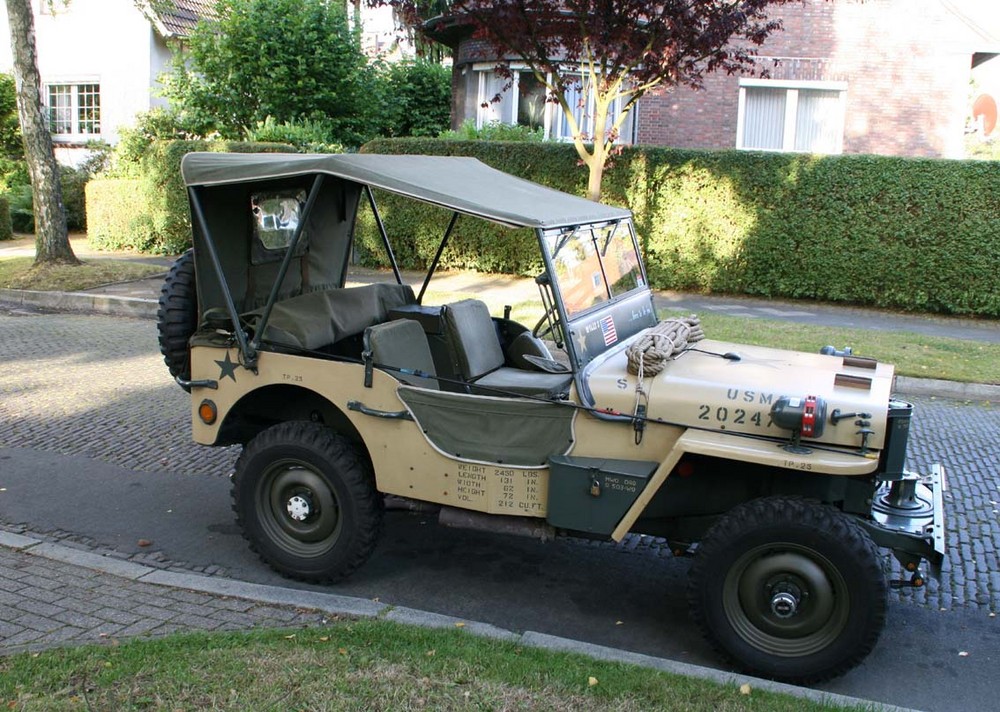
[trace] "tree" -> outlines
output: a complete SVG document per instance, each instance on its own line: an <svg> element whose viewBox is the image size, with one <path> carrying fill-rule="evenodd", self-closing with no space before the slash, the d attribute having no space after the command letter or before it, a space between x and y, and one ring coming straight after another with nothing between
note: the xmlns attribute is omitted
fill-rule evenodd
<svg viewBox="0 0 1000 712"><path fill-rule="evenodd" d="M278 123L308 121L321 122L330 127L330 140L354 144L366 138L374 112L369 103L367 60L361 51L358 31L349 27L344 3L324 0L219 0L215 6L215 21L201 21L189 39L189 51L178 60L166 81L164 93L178 111L184 125L203 135L216 131L226 138L242 138L248 130L269 117Z"/></svg>
<svg viewBox="0 0 1000 712"><path fill-rule="evenodd" d="M701 88L705 74L719 70L734 73L753 69L755 50L771 33L781 28L780 20L769 18L767 11L771 5L782 5L792 0L534 0L452 0L442 22L420 23L424 0L368 0L376 4L388 4L422 32L433 37L436 28L462 26L486 47L492 59L516 59L525 65L548 91L548 99L561 107L570 128L578 154L589 170L588 197L599 201L604 167L627 115L643 95L654 88L683 86ZM595 135L588 135L578 119L580 104L589 112ZM495 70L510 81L513 74L504 60ZM610 109L620 99L624 109L615 117ZM582 96L580 103L571 105L571 96Z"/></svg>
<svg viewBox="0 0 1000 712"><path fill-rule="evenodd" d="M32 188L36 235L36 265L51 263L79 264L69 243L66 217L51 135L42 110L40 79L37 67L34 24L31 0L6 0L12 47L18 111Z"/></svg>

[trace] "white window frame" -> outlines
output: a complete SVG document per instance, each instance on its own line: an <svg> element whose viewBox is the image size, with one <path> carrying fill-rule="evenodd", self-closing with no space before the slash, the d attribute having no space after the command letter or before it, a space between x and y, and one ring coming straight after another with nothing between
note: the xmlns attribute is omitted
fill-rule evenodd
<svg viewBox="0 0 1000 712"><path fill-rule="evenodd" d="M486 96L486 84L490 74L495 74L495 63L474 63L471 68L477 75L476 127L481 130L486 123L486 112L481 105L490 100L493 96ZM565 142L573 141L573 136L562 136L562 109L558 103L547 102L543 117L544 139ZM513 73L511 86L502 93L504 103L510 101L512 125L517 125L520 76L522 72L532 72L526 64L510 63L510 69ZM594 111L593 106L594 100L593 95L588 95L588 105L584 110L582 130L589 135L593 135ZM630 145L634 143L634 128L636 124L635 108L633 106L631 124L632 130L629 135L623 133L617 142ZM627 99L619 96L611 107L612 117L618 117Z"/></svg>
<svg viewBox="0 0 1000 712"><path fill-rule="evenodd" d="M43 88L46 120L52 134L53 140L62 142L95 140L102 135L103 127L103 112L101 83L98 78L77 78L70 80L55 80L46 82ZM51 114L50 97L51 89L57 87L70 87L70 116L71 128L70 132L54 132ZM98 130L94 132L83 132L79 129L81 124L80 113L81 106L80 99L80 89L86 86L95 86L98 100L97 113Z"/></svg>
<svg viewBox="0 0 1000 712"><path fill-rule="evenodd" d="M794 148L796 124L798 112L798 95L800 90L837 91L840 98L836 129L840 137L839 146L830 155L842 154L843 148L843 141L846 107L847 81L793 80L739 79L739 88L736 148L742 150L755 150L775 152L805 152ZM746 88L786 89L786 93L783 140L783 147L775 149L744 147Z"/></svg>

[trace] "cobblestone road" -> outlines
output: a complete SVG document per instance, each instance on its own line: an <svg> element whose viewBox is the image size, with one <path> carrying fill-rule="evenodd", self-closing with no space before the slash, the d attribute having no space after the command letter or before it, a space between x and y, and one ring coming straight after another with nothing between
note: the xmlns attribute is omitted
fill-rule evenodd
<svg viewBox="0 0 1000 712"><path fill-rule="evenodd" d="M137 471L166 471L227 475L237 454L235 449L202 448L191 443L187 395L171 382L156 349L155 324L149 321L96 316L20 314L0 311L0 446L33 448L103 460ZM947 467L950 488L945 497L949 553L940 582L932 581L927 589L900 591L898 597L936 608L969 607L1000 611L1000 441L1000 409L994 404L960 402L928 398L911 398L917 406L910 439L908 467L925 473L936 460Z"/></svg>

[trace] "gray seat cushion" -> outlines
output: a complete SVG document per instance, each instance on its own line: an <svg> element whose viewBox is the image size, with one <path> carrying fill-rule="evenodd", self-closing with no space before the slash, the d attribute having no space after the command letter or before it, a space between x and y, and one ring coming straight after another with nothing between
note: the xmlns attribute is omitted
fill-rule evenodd
<svg viewBox="0 0 1000 712"><path fill-rule="evenodd" d="M432 356L424 330L418 322L406 319L399 319L370 327L364 332L365 348L371 355L376 367L384 366L411 371L418 371L432 376L436 374ZM397 371L389 371L395 378L411 385L437 389L438 385L436 380L411 373L401 373Z"/></svg>
<svg viewBox="0 0 1000 712"><path fill-rule="evenodd" d="M448 335L461 376L473 385L469 388L472 392L487 395L499 395L510 394L549 397L557 397L567 394L573 374L555 374L505 367L503 352L491 317L485 304L478 300L469 299L444 306L443 312Z"/></svg>
<svg viewBox="0 0 1000 712"><path fill-rule="evenodd" d="M366 327L385 321L390 309L415 302L412 288L407 285L381 283L351 288L320 291L299 295L275 304L264 334L265 339L281 344L308 349L315 349L335 343L343 338L362 333ZM259 319L264 309L259 309L249 314Z"/></svg>

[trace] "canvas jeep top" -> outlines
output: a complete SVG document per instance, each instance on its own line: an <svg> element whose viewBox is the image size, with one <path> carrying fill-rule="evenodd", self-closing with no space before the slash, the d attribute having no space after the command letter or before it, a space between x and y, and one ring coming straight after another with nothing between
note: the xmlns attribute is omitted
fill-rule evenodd
<svg viewBox="0 0 1000 712"><path fill-rule="evenodd" d="M440 511L441 522L545 537L564 534L621 541L627 534L665 537L676 554L693 556L689 588L692 615L724 657L754 673L785 680L815 681L839 674L865 658L883 629L889 586L923 586L923 564L939 565L944 551L941 468L920 476L904 468L912 406L892 397L893 367L848 354L799 353L707 339L696 317L662 320L657 316L629 210L587 201L502 173L468 157L192 153L181 163L193 215L193 249L170 270L159 307L160 346L173 375L190 392L194 440L205 445L244 445L233 478L234 509L247 540L266 562L285 575L312 581L335 582L362 564L376 547L386 495L415 500ZM481 220L534 231L544 269L537 279L544 313L531 329L473 299L427 304L427 287L457 222ZM382 220L377 199L387 193L438 208L443 218L440 246L418 291L403 283L393 252L392 227ZM345 289L359 210L371 211L391 268L385 282ZM882 547L896 558L894 581L888 581Z"/></svg>

